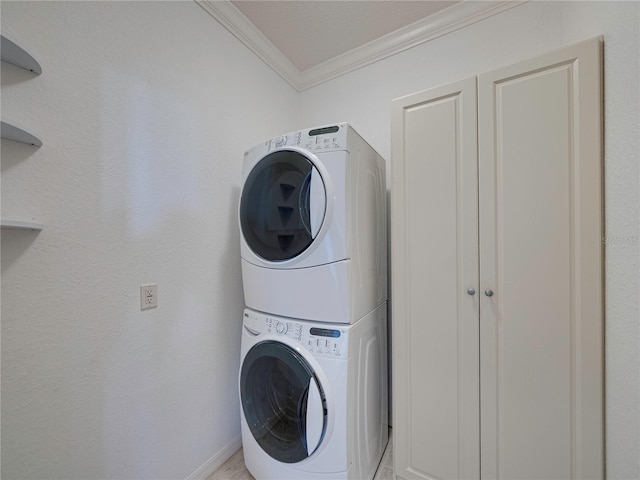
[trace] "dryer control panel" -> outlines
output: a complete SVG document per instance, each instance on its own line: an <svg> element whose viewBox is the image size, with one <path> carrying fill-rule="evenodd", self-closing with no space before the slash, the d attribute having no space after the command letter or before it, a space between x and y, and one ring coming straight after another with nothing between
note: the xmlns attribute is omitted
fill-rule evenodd
<svg viewBox="0 0 640 480"><path fill-rule="evenodd" d="M275 149L290 146L300 147L315 153L326 151L341 150L345 150L347 146L348 123L340 123L334 125L297 131L288 133L269 140L265 143L266 151L269 152Z"/></svg>

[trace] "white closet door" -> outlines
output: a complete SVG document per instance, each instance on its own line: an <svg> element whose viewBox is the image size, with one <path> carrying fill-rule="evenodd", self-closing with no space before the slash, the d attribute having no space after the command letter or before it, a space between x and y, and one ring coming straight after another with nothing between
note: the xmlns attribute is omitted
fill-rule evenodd
<svg viewBox="0 0 640 480"><path fill-rule="evenodd" d="M481 470L483 479L586 479L603 478L603 350L601 164L601 47L599 38L535 59L479 76L480 263L481 281ZM485 290L493 290L493 296L485 296Z"/></svg>
<svg viewBox="0 0 640 480"><path fill-rule="evenodd" d="M467 288L478 289L477 202L477 149L476 78L471 79L397 99L393 104L392 170L391 203L392 238L394 425L394 460L398 477L409 479L441 479L479 478L478 345L479 295L468 295Z"/></svg>

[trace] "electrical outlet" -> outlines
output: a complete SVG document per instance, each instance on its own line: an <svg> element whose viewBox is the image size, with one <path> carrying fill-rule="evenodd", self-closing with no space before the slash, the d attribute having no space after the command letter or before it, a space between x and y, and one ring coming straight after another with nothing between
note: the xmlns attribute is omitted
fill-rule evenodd
<svg viewBox="0 0 640 480"><path fill-rule="evenodd" d="M140 285L140 294L141 310L143 310L157 307L157 284L150 284L146 285Z"/></svg>

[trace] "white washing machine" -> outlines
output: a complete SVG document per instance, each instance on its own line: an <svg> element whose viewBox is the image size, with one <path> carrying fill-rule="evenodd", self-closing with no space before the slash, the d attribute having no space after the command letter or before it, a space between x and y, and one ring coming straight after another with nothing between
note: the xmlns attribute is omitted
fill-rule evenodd
<svg viewBox="0 0 640 480"><path fill-rule="evenodd" d="M386 302L355 324L341 325L296 320L279 316L267 315L246 308L244 315L239 386L241 405L241 427L245 464L256 480L305 480L309 479L354 480L372 479L388 441L388 425L386 339Z"/></svg>
<svg viewBox="0 0 640 480"><path fill-rule="evenodd" d="M243 283L246 306L259 311L295 318L335 323L354 323L387 300L387 244L385 162L347 123L328 126L297 131L267 141L247 151L244 156L242 177L243 181L239 210Z"/></svg>

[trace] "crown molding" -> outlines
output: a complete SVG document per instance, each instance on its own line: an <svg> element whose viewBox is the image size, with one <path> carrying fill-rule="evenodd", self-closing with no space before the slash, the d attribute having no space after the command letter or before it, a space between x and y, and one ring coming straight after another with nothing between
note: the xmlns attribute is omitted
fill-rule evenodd
<svg viewBox="0 0 640 480"><path fill-rule="evenodd" d="M300 92L300 72L281 52L273 43L269 40L235 7L227 0L194 0L200 6L261 59L285 80Z"/></svg>
<svg viewBox="0 0 640 480"><path fill-rule="evenodd" d="M432 15L347 52L300 73L299 89L304 90L325 82L406 50L478 22L521 4L527 0L504 0L495 2L463 1Z"/></svg>
<svg viewBox="0 0 640 480"><path fill-rule="evenodd" d="M522 4L528 0L503 0L486 2L474 1L463 1L435 14L420 20L357 48L301 72L238 10L227 0L195 0L204 10L212 16L298 91L302 91L434 39L468 26Z"/></svg>

